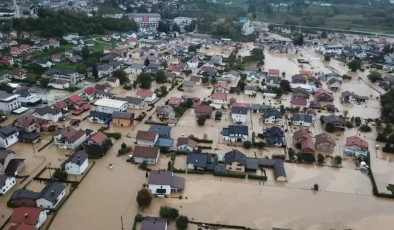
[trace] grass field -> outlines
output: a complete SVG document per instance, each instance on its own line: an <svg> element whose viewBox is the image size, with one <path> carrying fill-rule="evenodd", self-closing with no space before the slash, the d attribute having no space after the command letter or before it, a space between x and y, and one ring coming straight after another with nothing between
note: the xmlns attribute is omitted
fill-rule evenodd
<svg viewBox="0 0 394 230"><path fill-rule="evenodd" d="M75 70L77 69L77 65L75 64L69 64L61 63L57 63L54 68L60 69Z"/></svg>

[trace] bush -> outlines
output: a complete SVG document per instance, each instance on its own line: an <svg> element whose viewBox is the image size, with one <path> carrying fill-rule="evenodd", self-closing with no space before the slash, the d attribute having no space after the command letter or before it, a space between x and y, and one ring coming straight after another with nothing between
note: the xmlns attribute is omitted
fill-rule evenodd
<svg viewBox="0 0 394 230"><path fill-rule="evenodd" d="M366 124L362 124L364 125L360 126L359 130L362 132L371 132L372 130L372 128Z"/></svg>
<svg viewBox="0 0 394 230"><path fill-rule="evenodd" d="M326 124L325 129L326 131L331 133L335 132L335 126L333 124L329 123L330 124Z"/></svg>
<svg viewBox="0 0 394 230"><path fill-rule="evenodd" d="M294 149L290 148L288 149L289 159L293 161L294 159L295 161L295 153Z"/></svg>
<svg viewBox="0 0 394 230"><path fill-rule="evenodd" d="M378 133L377 138L376 136L376 141L381 142L387 142L388 140L387 136L385 135L387 134L382 133Z"/></svg>
<svg viewBox="0 0 394 230"><path fill-rule="evenodd" d="M361 124L361 118L359 117L355 117L355 120L354 120L356 127L359 127Z"/></svg>
<svg viewBox="0 0 394 230"><path fill-rule="evenodd" d="M261 180L266 181L267 179L267 177L265 176L261 176L250 174L248 175L248 179L257 180Z"/></svg>
<svg viewBox="0 0 394 230"><path fill-rule="evenodd" d="M325 161L325 159L323 155L319 153L317 157L317 161L319 164L323 164Z"/></svg>
<svg viewBox="0 0 394 230"><path fill-rule="evenodd" d="M145 118L146 114L145 112L142 112L140 115L139 114L135 120L137 121L141 121Z"/></svg>
<svg viewBox="0 0 394 230"><path fill-rule="evenodd" d="M168 171L172 171L172 161L168 161L167 169Z"/></svg>
<svg viewBox="0 0 394 230"><path fill-rule="evenodd" d="M135 221L138 222L142 222L144 218L141 214L137 214L135 217Z"/></svg>
<svg viewBox="0 0 394 230"><path fill-rule="evenodd" d="M244 179L246 176L246 174L239 173L235 173L219 172L214 172L214 176L229 177L235 178L239 178Z"/></svg>
<svg viewBox="0 0 394 230"><path fill-rule="evenodd" d="M160 217L171 219L175 219L178 218L179 214L179 211L177 209L166 206L161 206L160 209L159 213Z"/></svg>
<svg viewBox="0 0 394 230"><path fill-rule="evenodd" d="M252 143L249 141L244 141L243 143L243 147L247 149L250 149L252 147Z"/></svg>
<svg viewBox="0 0 394 230"><path fill-rule="evenodd" d="M113 133L105 132L103 133L109 137L111 137L115 139L115 140L119 140L121 138L122 134L118 132Z"/></svg>
<svg viewBox="0 0 394 230"><path fill-rule="evenodd" d="M152 200L152 196L151 195L147 189L141 189L138 193L136 199L139 206L149 206Z"/></svg>
<svg viewBox="0 0 394 230"><path fill-rule="evenodd" d="M197 119L197 124L200 126L204 126L206 121L206 117L203 115L199 115Z"/></svg>
<svg viewBox="0 0 394 230"><path fill-rule="evenodd" d="M60 181L66 181L68 176L68 173L59 169L56 169L53 175L53 179L54 178Z"/></svg>
<svg viewBox="0 0 394 230"><path fill-rule="evenodd" d="M185 216L182 215L178 217L176 221L176 225L177 229L182 230L183 230L187 229L189 220L188 219L188 218L189 217Z"/></svg>
<svg viewBox="0 0 394 230"><path fill-rule="evenodd" d="M328 55L325 55L324 57L324 61L329 62L331 59L332 58Z"/></svg>
<svg viewBox="0 0 394 230"><path fill-rule="evenodd" d="M198 143L209 143L209 144L213 143L213 140L204 139L200 139L196 137L195 137L192 135L191 134L188 138L193 140L197 142Z"/></svg>
<svg viewBox="0 0 394 230"><path fill-rule="evenodd" d="M314 154L303 154L302 159L304 162L309 163L314 163L316 162L316 158L315 158Z"/></svg>
<svg viewBox="0 0 394 230"><path fill-rule="evenodd" d="M349 128L353 128L353 123L350 121L346 121L346 127Z"/></svg>
<svg viewBox="0 0 394 230"><path fill-rule="evenodd" d="M123 154L130 153L132 151L132 147L128 146L123 147L122 145L121 149L118 150L118 154L121 155L125 155Z"/></svg>
<svg viewBox="0 0 394 230"><path fill-rule="evenodd" d="M261 149L265 147L265 143L263 142L256 142L252 145L255 147Z"/></svg>
<svg viewBox="0 0 394 230"><path fill-rule="evenodd" d="M334 159L334 161L333 161L335 165L341 165L342 161L342 157L340 156L335 156Z"/></svg>
<svg viewBox="0 0 394 230"><path fill-rule="evenodd" d="M184 169L179 169L173 168L172 171L176 173L186 173L186 170Z"/></svg>

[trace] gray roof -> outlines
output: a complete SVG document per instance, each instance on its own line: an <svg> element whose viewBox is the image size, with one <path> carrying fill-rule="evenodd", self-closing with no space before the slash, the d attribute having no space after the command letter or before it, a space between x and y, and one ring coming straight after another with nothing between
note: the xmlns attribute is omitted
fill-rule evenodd
<svg viewBox="0 0 394 230"><path fill-rule="evenodd" d="M23 189L19 189L14 191L10 199L10 200L27 199L31 199L35 200L39 198L40 197L40 193L38 192L34 192L29 190Z"/></svg>
<svg viewBox="0 0 394 230"><path fill-rule="evenodd" d="M116 94L108 92L106 92L101 90L97 90L96 93L96 95L106 96L110 97L110 98L115 96Z"/></svg>
<svg viewBox="0 0 394 230"><path fill-rule="evenodd" d="M281 79L279 76L270 76L270 75L266 77L266 83L271 81L275 84L279 84L279 83Z"/></svg>
<svg viewBox="0 0 394 230"><path fill-rule="evenodd" d="M173 176L173 172L169 171L152 170L149 174L148 184L159 185L169 185L172 187L174 187L180 189L184 189L184 187L185 179L174 175Z"/></svg>
<svg viewBox="0 0 394 230"><path fill-rule="evenodd" d="M167 222L168 220L164 218L158 217L144 217L144 218L141 225L141 230L166 230Z"/></svg>
<svg viewBox="0 0 394 230"><path fill-rule="evenodd" d="M65 186L62 184L58 182L53 182L51 183L46 185L40 194L40 198L46 199L47 200L53 203L56 203L57 201L58 196L65 190Z"/></svg>
<svg viewBox="0 0 394 230"><path fill-rule="evenodd" d="M77 152L76 152L69 157L62 165L66 165L64 164L71 162L76 164L80 166L83 164L88 157L88 155L83 151L79 151Z"/></svg>
<svg viewBox="0 0 394 230"><path fill-rule="evenodd" d="M252 86L246 85L244 88L245 92L247 90L253 91L257 91L258 89L258 87L256 86Z"/></svg>
<svg viewBox="0 0 394 230"><path fill-rule="evenodd" d="M173 107L169 105L164 105L166 106L157 106L156 108L156 112L164 113L169 114L174 111L174 108Z"/></svg>
<svg viewBox="0 0 394 230"><path fill-rule="evenodd" d="M233 149L232 151L225 153L224 161L226 165L231 164L234 162L234 161L239 163L246 167L247 165L246 157L244 153L240 152L239 150Z"/></svg>
<svg viewBox="0 0 394 230"><path fill-rule="evenodd" d="M5 91L0 91L0 99L5 99L11 96L13 95L11 94L10 94Z"/></svg>
<svg viewBox="0 0 394 230"><path fill-rule="evenodd" d="M115 111L112 113L112 117L114 118L127 119L132 119L134 116L134 114L126 112L123 112Z"/></svg>
<svg viewBox="0 0 394 230"><path fill-rule="evenodd" d="M44 106L46 107L38 108L34 112L42 116L47 115L45 114L50 114L55 115L61 113L62 113L62 109L56 108L57 107L53 108L49 107L50 106Z"/></svg>
<svg viewBox="0 0 394 230"><path fill-rule="evenodd" d="M190 87L191 87L195 86L195 82L191 81L184 80L186 81L183 82L183 86Z"/></svg>
<svg viewBox="0 0 394 230"><path fill-rule="evenodd" d="M4 175L0 175L0 187L3 187L4 186L7 179L8 178L10 178L8 176Z"/></svg>
<svg viewBox="0 0 394 230"><path fill-rule="evenodd" d="M242 125L229 125L228 128L223 128L223 136L227 136L233 134L249 135L248 134L248 126ZM225 135L226 134L228 135Z"/></svg>
<svg viewBox="0 0 394 230"><path fill-rule="evenodd" d="M265 159L261 158L257 161L259 161L259 166L273 168L275 177L277 178L282 176L285 177L286 177L286 173L283 162L281 159Z"/></svg>
<svg viewBox="0 0 394 230"><path fill-rule="evenodd" d="M248 108L246 107L239 107L233 106L231 110L231 113L234 114L245 114L245 116L248 112Z"/></svg>
<svg viewBox="0 0 394 230"><path fill-rule="evenodd" d="M344 119L336 115L329 115L327 116L323 116L324 123L326 124L334 122L339 122L343 124L345 124L345 123Z"/></svg>
<svg viewBox="0 0 394 230"><path fill-rule="evenodd" d="M12 124L11 124L7 126L5 126L0 128L0 137L3 138L3 139L8 137L16 133L18 130L17 128L12 126Z"/></svg>
<svg viewBox="0 0 394 230"><path fill-rule="evenodd" d="M292 118L292 121L302 121L312 123L312 117L311 115L303 114L294 114Z"/></svg>
<svg viewBox="0 0 394 230"><path fill-rule="evenodd" d="M271 109L265 110L263 114L262 113L262 118L269 118L273 116L275 116L275 118L282 118L282 114L277 109L273 108Z"/></svg>
<svg viewBox="0 0 394 230"><path fill-rule="evenodd" d="M212 156L211 154L193 153L189 153L187 156L187 164L192 164L196 167L206 168L208 163L209 163L212 161ZM211 159L209 159L210 157Z"/></svg>
<svg viewBox="0 0 394 230"><path fill-rule="evenodd" d="M131 68L135 69L139 70L137 69L141 70L145 67L144 66L143 64L136 63L132 63L131 66Z"/></svg>
<svg viewBox="0 0 394 230"><path fill-rule="evenodd" d="M124 101L129 103L130 104L135 105L139 105L144 102L144 99L142 98L132 97L130 96L122 97L118 96L120 97L114 97L114 99Z"/></svg>

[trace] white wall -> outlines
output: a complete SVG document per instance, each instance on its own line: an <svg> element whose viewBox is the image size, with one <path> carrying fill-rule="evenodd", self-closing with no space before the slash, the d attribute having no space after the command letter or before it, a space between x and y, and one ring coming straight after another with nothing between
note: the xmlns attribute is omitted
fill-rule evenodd
<svg viewBox="0 0 394 230"><path fill-rule="evenodd" d="M156 194L156 190L159 189L166 189L166 192L163 194L170 195L171 193L171 186L169 185L153 185L149 184L149 190L150 190L152 194Z"/></svg>
<svg viewBox="0 0 394 230"><path fill-rule="evenodd" d="M45 210L41 211L37 221L36 228L37 229L39 229L44 223L47 219L47 212L48 211Z"/></svg>
<svg viewBox="0 0 394 230"><path fill-rule="evenodd" d="M17 137L19 134L19 132L16 132L16 133L6 139L4 139L0 138L0 147L7 148L12 145L18 142L18 138Z"/></svg>
<svg viewBox="0 0 394 230"><path fill-rule="evenodd" d="M245 123L247 119L247 115L245 114L234 114L230 115L232 116L233 123L237 123L241 122L243 124Z"/></svg>
<svg viewBox="0 0 394 230"><path fill-rule="evenodd" d="M0 191L0 195L3 195L7 193L12 187L16 185L16 181L14 177L10 177L6 179L5 184L1 189Z"/></svg>
<svg viewBox="0 0 394 230"><path fill-rule="evenodd" d="M145 160L147 163L148 164L155 164L157 163L157 159L152 158L148 158L134 157L134 161L137 163L143 163Z"/></svg>
<svg viewBox="0 0 394 230"><path fill-rule="evenodd" d="M97 106L97 111L101 112L108 113L112 114L115 110L116 111L122 112L126 110L128 106L129 105L125 102L126 103L122 105L123 106L117 108L104 106L101 105Z"/></svg>
<svg viewBox="0 0 394 230"><path fill-rule="evenodd" d="M183 151L193 152L195 150L193 148L185 144L184 145L178 146L177 149Z"/></svg>
<svg viewBox="0 0 394 230"><path fill-rule="evenodd" d="M81 166L72 162L69 162L66 164L65 165L66 172L71 175L82 175L88 167L88 159L86 159L82 164Z"/></svg>
<svg viewBox="0 0 394 230"><path fill-rule="evenodd" d="M36 200L37 206L37 207L42 208L47 208L45 209L49 208L51 209L56 208L56 207L61 201L64 198L65 194L65 190L63 190L61 194L60 193L58 197L57 198L57 202L58 203L54 204L47 200L42 198Z"/></svg>

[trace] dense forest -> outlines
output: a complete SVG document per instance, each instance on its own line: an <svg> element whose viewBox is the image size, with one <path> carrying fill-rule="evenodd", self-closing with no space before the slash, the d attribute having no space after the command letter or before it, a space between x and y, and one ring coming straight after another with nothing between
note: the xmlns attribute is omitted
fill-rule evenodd
<svg viewBox="0 0 394 230"><path fill-rule="evenodd" d="M107 31L115 31L120 32L124 31L137 30L138 28L137 24L125 17L121 19L117 19L97 17L89 17L84 13L80 13L68 11L54 11L46 9L40 9L38 13L39 17L38 19L34 19L30 18L26 19L14 19L12 22L12 28L19 31L34 32L44 37L60 37L67 33L77 33L82 36L98 34L103 34Z"/></svg>

